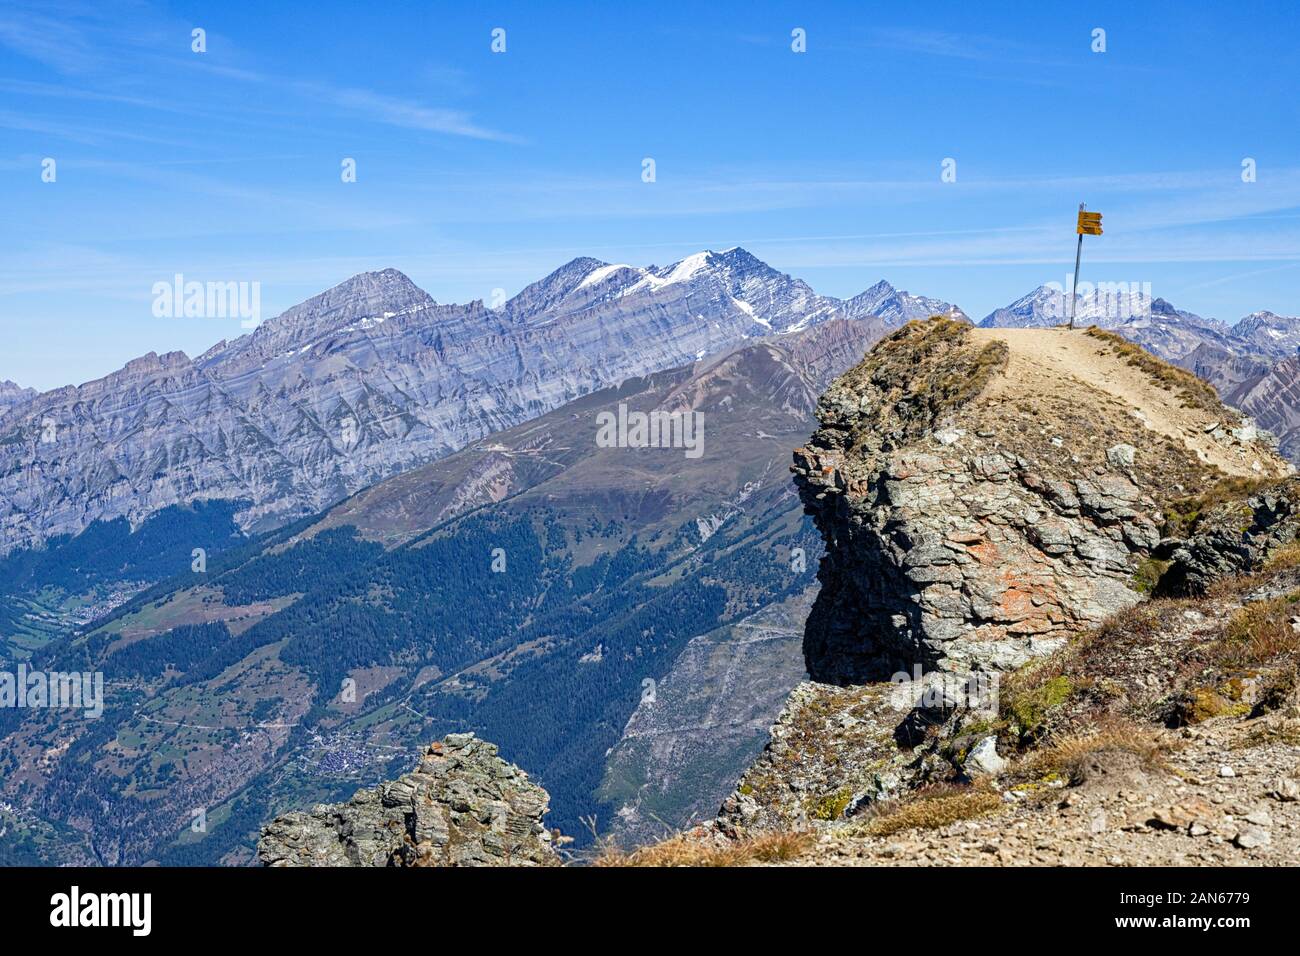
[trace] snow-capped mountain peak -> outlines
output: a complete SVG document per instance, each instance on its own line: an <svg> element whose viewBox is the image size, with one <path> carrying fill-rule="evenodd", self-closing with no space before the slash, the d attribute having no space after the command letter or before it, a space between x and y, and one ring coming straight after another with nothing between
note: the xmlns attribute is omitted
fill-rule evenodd
<svg viewBox="0 0 1300 956"><path fill-rule="evenodd" d="M875 316L899 325L914 319L923 319L935 315L944 315L964 321L970 321L969 317L959 308L947 302L924 296L916 296L896 288L886 280L881 280L844 303L844 313L850 317Z"/></svg>
<svg viewBox="0 0 1300 956"><path fill-rule="evenodd" d="M1300 317L1279 315L1270 311L1265 310L1252 313L1244 317L1232 327L1232 334L1249 343L1267 354L1286 355L1295 354L1300 347Z"/></svg>

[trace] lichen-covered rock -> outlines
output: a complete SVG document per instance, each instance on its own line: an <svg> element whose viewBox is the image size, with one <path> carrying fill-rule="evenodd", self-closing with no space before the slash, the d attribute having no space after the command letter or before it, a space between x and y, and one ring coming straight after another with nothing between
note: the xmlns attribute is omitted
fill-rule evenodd
<svg viewBox="0 0 1300 956"><path fill-rule="evenodd" d="M347 803L315 806L311 811L283 814L264 827L258 847L259 860L266 866L516 866L555 865L560 862L542 818L548 809L549 795L517 767L498 758L496 746L467 734L454 734L430 745L414 771L372 789L358 791Z"/></svg>
<svg viewBox="0 0 1300 956"><path fill-rule="evenodd" d="M820 428L805 447L795 450L792 470L802 499L828 545L819 573L822 589L805 631L805 661L814 680L846 684L882 679L917 666L958 671L1012 669L1141 599L1143 566L1158 546L1165 504L1230 476L1281 479L1289 468L1198 380L1147 355L1087 331L976 329L948 319L912 323L882 341L859 365L835 382L819 403Z"/></svg>
<svg viewBox="0 0 1300 956"><path fill-rule="evenodd" d="M769 743L722 805L713 826L724 838L737 839L760 832L830 827L870 812L873 806L899 798L922 786L998 775L1007 767L988 728L997 717L995 682L981 686L936 671L917 680L899 680L844 687L806 681L794 688L771 730Z"/></svg>
<svg viewBox="0 0 1300 956"><path fill-rule="evenodd" d="M721 807L714 825L722 835L732 839L763 831L801 829L835 822L853 816L871 804L897 796L924 776L911 752L899 746L894 733L913 710L912 701L889 683L844 688L804 681L793 690L770 732L770 742Z"/></svg>

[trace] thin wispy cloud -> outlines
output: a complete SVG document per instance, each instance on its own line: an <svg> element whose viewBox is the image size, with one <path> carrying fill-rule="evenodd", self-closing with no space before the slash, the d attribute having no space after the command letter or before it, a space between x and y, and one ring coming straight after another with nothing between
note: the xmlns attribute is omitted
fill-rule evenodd
<svg viewBox="0 0 1300 956"><path fill-rule="evenodd" d="M1010 65L1064 65L1065 59L1044 57L1042 45L1033 45L1012 41L1006 37L915 28L882 28L870 30L868 44L879 48L931 57Z"/></svg>
<svg viewBox="0 0 1300 956"><path fill-rule="evenodd" d="M929 30L909 29L878 29L873 32L873 41L880 46L908 52L960 59L1005 61L1010 51L1007 42L1002 39Z"/></svg>
<svg viewBox="0 0 1300 956"><path fill-rule="evenodd" d="M79 29L61 14L47 13L29 5L16 3L6 6L0 14L0 44L20 55L40 62L66 74L80 74L90 72L103 62L103 49L89 32Z"/></svg>
<svg viewBox="0 0 1300 956"><path fill-rule="evenodd" d="M351 88L338 89L317 84L308 85L330 97L336 105L355 114L357 118L416 130L494 141L517 143L523 141L518 137L478 125L469 113L458 110L428 107L415 102L383 95L368 90Z"/></svg>
<svg viewBox="0 0 1300 956"><path fill-rule="evenodd" d="M179 145L176 141L124 129L93 125L78 121L40 119L7 111L0 111L0 128L38 134L43 137L91 146L99 146L115 140L148 145L173 147Z"/></svg>
<svg viewBox="0 0 1300 956"><path fill-rule="evenodd" d="M159 26L160 15L140 6L125 17L108 18L102 9L75 5L50 16L23 6L0 16L0 46L50 67L70 80L81 81L93 75L99 86L92 88L6 79L0 80L0 87L16 94L86 100L148 110L216 116L211 99L178 100L175 90L167 97L144 96L135 91L139 84L142 63L153 67L159 87L169 87L167 77L197 73L260 86L273 94L308 101L315 107L332 107L341 118L437 134L506 143L520 143L524 138L481 124L469 110L431 104L406 96L395 96L352 84L339 84L324 78L298 78L282 76L218 59L216 49L235 59L240 55L232 40L213 34L207 37L211 54L184 57L164 50L188 49L190 28L177 20L169 29ZM421 72L445 88L467 85L455 70L428 63ZM225 118L234 121L250 108L246 97L226 103ZM130 81L131 93L110 88ZM137 21L150 23L147 29L136 28Z"/></svg>

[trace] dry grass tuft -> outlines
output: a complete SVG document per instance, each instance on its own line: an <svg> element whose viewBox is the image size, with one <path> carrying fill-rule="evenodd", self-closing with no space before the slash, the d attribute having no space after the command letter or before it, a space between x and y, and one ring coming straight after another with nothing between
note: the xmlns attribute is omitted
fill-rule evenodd
<svg viewBox="0 0 1300 956"><path fill-rule="evenodd" d="M886 836L912 829L938 829L960 821L983 816L1000 808L1004 804L998 794L990 790L976 787L936 787L897 801L892 801L876 805L865 823L855 831L873 836Z"/></svg>
<svg viewBox="0 0 1300 956"><path fill-rule="evenodd" d="M1281 656L1294 657L1300 654L1300 634L1292 627L1291 618L1300 614L1300 591L1282 597L1249 603L1236 612L1225 627L1222 639L1209 649L1215 663L1224 668L1245 668L1265 664Z"/></svg>
<svg viewBox="0 0 1300 956"><path fill-rule="evenodd" d="M1187 407L1197 408L1217 416L1224 414L1224 409L1214 388L1208 383L1187 371L1169 364L1115 333L1093 326L1086 329L1086 334L1109 345L1112 351L1126 360L1129 365L1140 369L1164 387L1177 393Z"/></svg>
<svg viewBox="0 0 1300 956"><path fill-rule="evenodd" d="M1164 771L1169 767L1166 758L1173 748L1169 739L1152 728L1117 718L1109 718L1092 731L1062 737L1048 746L1029 754L1017 769L1027 775L1040 778L1057 776L1075 784L1082 780L1091 758L1104 753L1119 753L1134 755L1141 769L1152 772Z"/></svg>
<svg viewBox="0 0 1300 956"><path fill-rule="evenodd" d="M689 834L679 834L657 843L628 852L607 844L600 849L591 865L610 867L739 867L767 863L789 862L797 858L810 847L816 836L810 831L784 831L723 843L713 843Z"/></svg>
<svg viewBox="0 0 1300 956"><path fill-rule="evenodd" d="M1263 566L1263 571L1272 572L1300 568L1300 541L1295 541L1282 546L1270 555Z"/></svg>

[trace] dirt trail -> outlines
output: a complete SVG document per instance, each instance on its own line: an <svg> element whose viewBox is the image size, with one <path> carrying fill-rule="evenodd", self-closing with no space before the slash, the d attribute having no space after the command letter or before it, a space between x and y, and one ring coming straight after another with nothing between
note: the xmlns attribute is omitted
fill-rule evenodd
<svg viewBox="0 0 1300 956"><path fill-rule="evenodd" d="M1231 430L1238 427L1237 415L1229 412L1217 432L1206 429L1219 420L1201 408L1187 407L1177 391L1157 381L1113 351L1107 342L1087 335L1085 330L980 328L971 331L971 340L979 345L998 340L1006 342L1011 351L1006 372L989 386L988 397L1069 395L1081 383L1102 391L1127 407L1133 417L1147 427L1184 445L1207 463L1213 464L1229 475L1255 477L1283 474L1279 462L1262 443L1235 438Z"/></svg>

